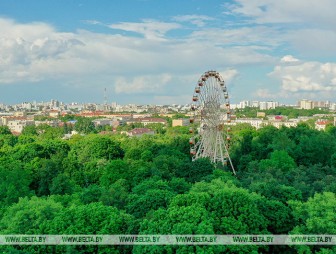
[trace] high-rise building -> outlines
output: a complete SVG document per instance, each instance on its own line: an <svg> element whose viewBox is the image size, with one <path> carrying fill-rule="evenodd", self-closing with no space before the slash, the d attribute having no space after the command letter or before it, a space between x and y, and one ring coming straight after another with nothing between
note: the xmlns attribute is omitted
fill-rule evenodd
<svg viewBox="0 0 336 254"><path fill-rule="evenodd" d="M267 102L259 102L260 111L261 110L267 110Z"/></svg>
<svg viewBox="0 0 336 254"><path fill-rule="evenodd" d="M313 103L313 107L316 108L329 108L331 103L328 101L314 101Z"/></svg>
<svg viewBox="0 0 336 254"><path fill-rule="evenodd" d="M265 102L259 102L259 106L260 110L263 110L274 109L279 106L279 102L269 101Z"/></svg>
<svg viewBox="0 0 336 254"><path fill-rule="evenodd" d="M305 99L304 99L302 100L301 100L298 102L300 110L301 109L313 109L314 104L313 101Z"/></svg>
<svg viewBox="0 0 336 254"><path fill-rule="evenodd" d="M251 106L251 102L249 101L241 101L240 104L240 108L243 109L246 107L250 107Z"/></svg>

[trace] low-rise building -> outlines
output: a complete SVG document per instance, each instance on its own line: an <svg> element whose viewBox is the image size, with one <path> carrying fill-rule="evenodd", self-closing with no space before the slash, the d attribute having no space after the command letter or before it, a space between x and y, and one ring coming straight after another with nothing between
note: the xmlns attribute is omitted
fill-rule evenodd
<svg viewBox="0 0 336 254"><path fill-rule="evenodd" d="M60 115L60 111L56 110L50 110L49 112L49 116L54 118L58 118Z"/></svg>
<svg viewBox="0 0 336 254"><path fill-rule="evenodd" d="M153 135L156 133L152 130L147 128L136 128L132 130L127 132L122 132L124 133L128 136L133 137L141 137L141 136L146 134L147 135Z"/></svg>
<svg viewBox="0 0 336 254"><path fill-rule="evenodd" d="M296 127L297 125L297 121L269 121L269 125L271 125L279 129L280 128L283 126L291 128L289 127Z"/></svg>
<svg viewBox="0 0 336 254"><path fill-rule="evenodd" d="M167 124L167 121L165 119L159 118L149 118L145 117L147 118L134 118L127 120L126 119L126 124L140 123L144 125L145 126L149 124L153 124L157 123L165 125Z"/></svg>
<svg viewBox="0 0 336 254"><path fill-rule="evenodd" d="M268 120L272 121L276 121L280 122L278 121L283 121L287 120L287 116L281 115L269 115L267 116Z"/></svg>
<svg viewBox="0 0 336 254"><path fill-rule="evenodd" d="M267 121L264 121L260 119L256 118L244 118L240 119L236 119L235 122L236 123L247 123L256 128L257 129L258 129L266 125L267 125Z"/></svg>
<svg viewBox="0 0 336 254"><path fill-rule="evenodd" d="M35 124L34 121L30 120L9 120L7 124L8 128L13 132L17 133L21 133L24 128L29 125L33 125Z"/></svg>
<svg viewBox="0 0 336 254"><path fill-rule="evenodd" d="M109 119L103 118L105 119L101 118L103 119L97 119L92 121L96 127L99 126L104 126L109 125L107 126L112 126L113 119Z"/></svg>
<svg viewBox="0 0 336 254"><path fill-rule="evenodd" d="M54 120L39 121L35 121L35 126L43 125L44 124L48 125L52 127L58 127L61 122L61 121L56 119Z"/></svg>
<svg viewBox="0 0 336 254"><path fill-rule="evenodd" d="M20 120L24 121L28 119L26 117L12 116L2 116L1 119L2 125L3 125L7 126L10 121Z"/></svg>
<svg viewBox="0 0 336 254"><path fill-rule="evenodd" d="M315 124L315 129L320 130L325 130L328 123L329 124L333 122L331 122L326 120L322 120L320 119L316 121Z"/></svg>
<svg viewBox="0 0 336 254"><path fill-rule="evenodd" d="M297 127L298 121L289 121L291 120L283 122L283 126L290 128L291 127Z"/></svg>
<svg viewBox="0 0 336 254"><path fill-rule="evenodd" d="M61 138L66 140L69 139L74 135L77 135L78 133L78 132L74 130L72 131L70 132L72 133L68 133L64 134L63 138ZM82 133L81 135L83 135Z"/></svg>
<svg viewBox="0 0 336 254"><path fill-rule="evenodd" d="M181 126L188 126L190 123L189 118L182 118L178 119L173 119L172 122L172 127Z"/></svg>
<svg viewBox="0 0 336 254"><path fill-rule="evenodd" d="M14 111L14 116L19 117L26 117L27 115L28 114L24 111L16 111L15 113Z"/></svg>
<svg viewBox="0 0 336 254"><path fill-rule="evenodd" d="M257 112L257 117L260 118L258 117L262 118L265 118L266 117L266 113L264 112Z"/></svg>

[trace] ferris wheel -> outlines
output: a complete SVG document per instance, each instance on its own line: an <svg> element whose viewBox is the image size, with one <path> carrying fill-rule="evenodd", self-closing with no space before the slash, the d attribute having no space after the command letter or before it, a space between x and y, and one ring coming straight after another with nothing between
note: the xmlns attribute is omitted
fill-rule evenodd
<svg viewBox="0 0 336 254"><path fill-rule="evenodd" d="M190 147L190 152L193 161L194 160L207 157L214 163L220 163L223 165L230 165L234 174L236 174L231 160L229 154L229 148L231 139L230 134L231 129L228 124L231 122L231 115L229 98L227 88L221 75L215 71L206 71L200 78L197 85L196 85L192 99L191 109L193 113L190 119L191 126L189 131L194 135L189 139Z"/></svg>

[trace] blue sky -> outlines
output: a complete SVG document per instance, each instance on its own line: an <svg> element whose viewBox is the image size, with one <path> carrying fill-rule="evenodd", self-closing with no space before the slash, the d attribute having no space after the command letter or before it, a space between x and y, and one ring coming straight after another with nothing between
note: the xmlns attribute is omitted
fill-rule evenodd
<svg viewBox="0 0 336 254"><path fill-rule="evenodd" d="M244 100L274 100L286 103L294 103L301 98L335 101L336 79L336 16L334 12L336 5L335 0L282 0L234 0L230 1L176 0L126 0L121 1L111 0L90 1L68 0L32 0L28 1L2 0L0 4L0 103L18 103L24 101L45 101L56 99L66 102L103 102L104 87L107 91L109 102L151 104L190 103L196 81L206 70L217 70L222 74L228 87L232 104Z"/></svg>

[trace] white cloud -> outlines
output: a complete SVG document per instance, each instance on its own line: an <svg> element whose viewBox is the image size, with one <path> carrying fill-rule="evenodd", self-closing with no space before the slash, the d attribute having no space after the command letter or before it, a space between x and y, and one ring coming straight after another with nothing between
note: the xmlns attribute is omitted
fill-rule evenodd
<svg viewBox="0 0 336 254"><path fill-rule="evenodd" d="M54 79L63 79L68 83L79 82L84 84L95 77L105 83L112 80L117 76L123 76L129 78L150 75L161 75L166 72L178 78L195 73L203 72L210 67L224 69L238 64L271 62L272 57L257 52L256 48L249 46L219 47L216 42L210 36L201 42L193 38L181 40L168 39L164 41L151 40L144 38L131 37L120 35L102 34L85 31L79 31L75 33L62 33L57 31L52 27L45 24L33 23L23 25L15 22L0 19L0 23L4 25L0 29L1 34L0 41L0 82L5 83L14 83L22 81L31 82ZM13 31L8 36L2 31ZM163 33L167 28L158 29ZM43 28L39 34L39 28ZM177 82L174 86L178 86Z"/></svg>
<svg viewBox="0 0 336 254"><path fill-rule="evenodd" d="M289 66L283 61L274 68L273 72L269 74L272 77L279 79L282 83L281 88L284 91L294 93L299 93L312 92L319 93L336 91L336 63L329 63L313 62L291 61Z"/></svg>
<svg viewBox="0 0 336 254"><path fill-rule="evenodd" d="M161 22L150 20L142 20L144 21L140 23L124 22L120 22L122 23L108 25L109 28L123 30L125 31L138 33L143 35L145 38L150 39L163 39L164 36L168 31L182 27L177 23L173 23Z"/></svg>
<svg viewBox="0 0 336 254"><path fill-rule="evenodd" d="M280 61L282 63L297 63L299 60L295 58L291 55L287 55L283 57L282 57Z"/></svg>
<svg viewBox="0 0 336 254"><path fill-rule="evenodd" d="M40 22L35 22L27 24L23 24L17 23L14 21L10 19L6 19L0 18L0 29L1 35L0 33L1 38L13 39L22 38L23 38L28 41L34 40L34 39L42 37L46 37L53 33L55 29L51 26L47 24Z"/></svg>
<svg viewBox="0 0 336 254"><path fill-rule="evenodd" d="M278 37L277 31L271 28L264 26L259 26L257 27L247 27L231 29L225 28L221 28L205 29L196 31L192 33L191 38L195 40L208 41L214 42L218 45L235 46L246 46L257 45L260 47L264 46L264 49L268 48L269 49L274 48L284 41Z"/></svg>
<svg viewBox="0 0 336 254"><path fill-rule="evenodd" d="M77 47L84 46L84 43L74 37L70 34L55 33L52 29L46 35L43 30L40 35L31 32L32 30L37 29L41 26L40 24L18 25L20 27L24 27L27 31L27 35L25 35L25 30L18 29L13 23L13 31L18 30L21 32L9 34L4 37L0 38L0 72L0 82L5 83L11 83L24 80L30 82L42 80L47 77L50 78L50 75L57 76L62 73L67 73L72 70L76 69L76 58L68 67L67 63L70 58L69 53ZM2 29L7 30L8 27L3 27Z"/></svg>
<svg viewBox="0 0 336 254"><path fill-rule="evenodd" d="M177 16L173 17L173 21L174 20L178 22L190 22L190 23L199 27L203 27L205 26L207 21L211 21L215 19L213 18L208 16L202 15L180 15L182 16Z"/></svg>
<svg viewBox="0 0 336 254"><path fill-rule="evenodd" d="M302 53L306 55L310 55L314 57L336 57L336 32L334 29L330 30L326 29L297 29L299 30L288 31L285 36L287 41L291 42L293 48Z"/></svg>
<svg viewBox="0 0 336 254"><path fill-rule="evenodd" d="M239 75L238 71L235 69L229 69L227 70L219 71L220 74L223 78L226 83L229 83Z"/></svg>
<svg viewBox="0 0 336 254"><path fill-rule="evenodd" d="M334 0L321 0L317 1L297 0L285 0L281 1L275 0L235 0L236 4L227 6L233 13L252 18L256 23L302 23L309 24L313 26L321 26L331 28L336 25L335 15L336 3Z"/></svg>
<svg viewBox="0 0 336 254"><path fill-rule="evenodd" d="M233 4L224 4L225 11L222 14L236 16L239 25L237 31L251 30L253 33L242 33L249 34L246 41L250 42L254 31L255 37L260 39L257 44L277 47L281 46L286 48L286 50L293 51L309 57L336 57L336 34L335 30L336 22L335 14L336 5L336 1L330 0L313 1L299 0L285 0L281 1L273 0L235 0ZM245 22L249 23L247 26L241 27ZM267 27L262 29L259 27ZM266 32L262 33L263 29ZM266 43L261 42L265 40Z"/></svg>
<svg viewBox="0 0 336 254"><path fill-rule="evenodd" d="M182 96L192 95L194 86L202 73L210 69L214 69L220 72L230 88L236 82L232 82L238 75L239 66L273 64L276 58L270 55L272 46L275 42L271 35L261 46L260 42L270 33L267 27L260 27L256 30L250 29L219 30L203 29L181 39L165 38L165 34L175 27L168 25L173 23L148 23L148 31L152 31L155 38L160 37L165 40L152 40L150 36L138 37L126 35L97 33L81 30L71 33L61 33L48 24L36 23L22 24L9 20L0 19L0 23L6 26L0 27L0 83L5 84L14 84L21 83L44 82L47 87L52 82L66 86L71 86L79 89L83 87L97 89L104 87L114 87L119 96L151 93L152 98L156 96L169 96L182 99ZM2 31L13 31L8 36ZM40 35L38 30L42 28Z"/></svg>
<svg viewBox="0 0 336 254"><path fill-rule="evenodd" d="M120 77L115 80L115 89L116 93L134 94L135 93L147 93L145 94L154 93L158 93L163 90L164 86L169 82L170 82L172 78L171 75L167 74L162 74L162 75L140 76L138 76L130 80L123 77Z"/></svg>

